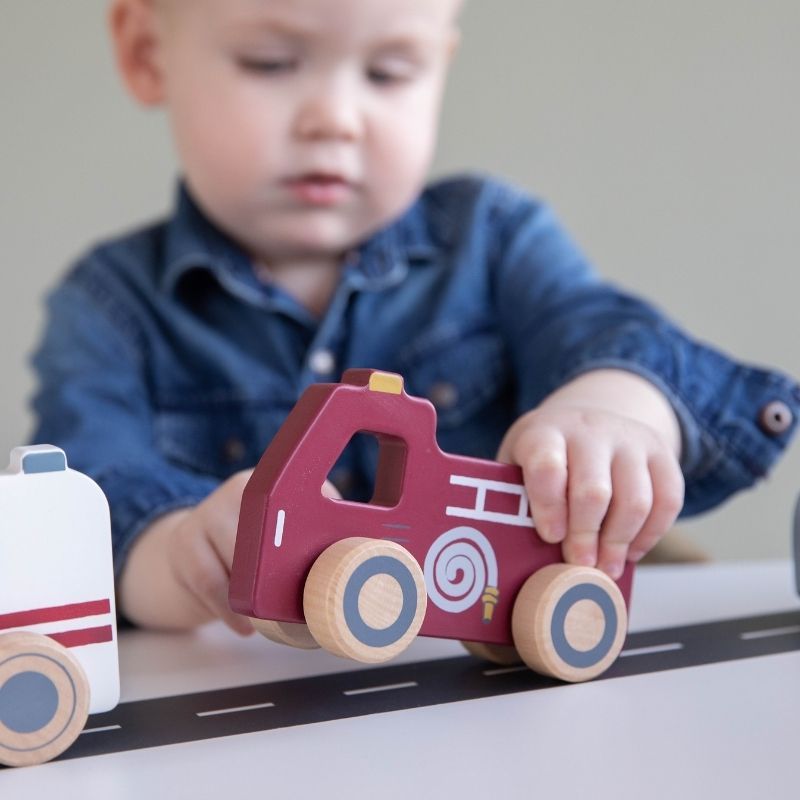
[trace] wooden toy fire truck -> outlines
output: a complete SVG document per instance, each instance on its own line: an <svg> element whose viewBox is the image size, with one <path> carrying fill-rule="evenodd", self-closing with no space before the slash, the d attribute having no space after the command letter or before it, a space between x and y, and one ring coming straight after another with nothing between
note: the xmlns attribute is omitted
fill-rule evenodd
<svg viewBox="0 0 800 800"><path fill-rule="evenodd" d="M19 766L41 763L57 756L73 743L85 725L88 714L111 710L119 700L119 678L109 512L106 499L99 487L86 476L68 468L64 452L54 446L15 447L8 468L0 474L0 765Z"/></svg>
<svg viewBox="0 0 800 800"><path fill-rule="evenodd" d="M618 656L625 634L633 567L629 567L617 584L597 569L564 565L560 546L545 543L535 532L520 468L516 466L443 453L435 443L436 413L429 401L406 395L400 375L362 369L346 371L340 384L314 384L306 390L258 464L243 494L230 586L230 606L269 638L302 647L319 647L366 663L386 661L406 648L415 635L462 639L470 650L504 663L518 656L534 670L572 682L600 675ZM335 462L356 433L372 434L379 446L373 497L365 504L325 496L321 489Z"/></svg>

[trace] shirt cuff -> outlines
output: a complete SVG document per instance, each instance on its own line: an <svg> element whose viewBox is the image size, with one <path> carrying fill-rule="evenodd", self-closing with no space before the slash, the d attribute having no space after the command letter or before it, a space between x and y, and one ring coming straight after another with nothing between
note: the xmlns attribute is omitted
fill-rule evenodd
<svg viewBox="0 0 800 800"><path fill-rule="evenodd" d="M611 357L595 358L584 362L563 377L565 383L586 372L602 369L618 369L631 372L647 380L663 393L677 417L681 433L681 467L686 484L685 504L680 516L690 516L712 508L737 491L750 486L766 475L785 449L795 432L800 411L800 386L780 373L737 364L712 351L706 351L705 360L718 361L716 367L725 367L700 389L696 385L703 377L696 376L692 386L679 386L668 381L646 363L626 358Z"/></svg>

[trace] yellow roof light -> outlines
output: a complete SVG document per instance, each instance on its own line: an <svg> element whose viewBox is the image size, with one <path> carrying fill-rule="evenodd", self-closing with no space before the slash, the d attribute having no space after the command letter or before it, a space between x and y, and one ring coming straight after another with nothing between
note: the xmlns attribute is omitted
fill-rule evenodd
<svg viewBox="0 0 800 800"><path fill-rule="evenodd" d="M370 375L369 384L369 390L400 395L403 390L403 380L402 376L395 374L376 371Z"/></svg>

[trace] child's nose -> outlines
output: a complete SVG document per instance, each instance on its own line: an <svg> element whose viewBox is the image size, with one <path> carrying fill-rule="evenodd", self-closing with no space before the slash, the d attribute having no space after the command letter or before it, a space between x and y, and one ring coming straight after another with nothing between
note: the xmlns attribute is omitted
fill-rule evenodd
<svg viewBox="0 0 800 800"><path fill-rule="evenodd" d="M298 137L305 139L327 139L358 140L362 131L362 117L357 99L353 93L340 87L328 87L306 98L300 107L296 117L295 132Z"/></svg>

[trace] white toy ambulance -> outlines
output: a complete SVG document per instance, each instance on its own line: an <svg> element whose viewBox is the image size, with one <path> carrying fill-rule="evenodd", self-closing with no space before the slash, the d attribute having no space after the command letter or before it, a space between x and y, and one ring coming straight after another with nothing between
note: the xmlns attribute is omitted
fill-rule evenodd
<svg viewBox="0 0 800 800"><path fill-rule="evenodd" d="M0 764L15 766L35 764L52 759L71 745L83 729L88 714L111 710L119 701L119 672L109 511L104 493L90 478L69 468L63 450L47 445L14 448L8 469L0 473Z"/></svg>

